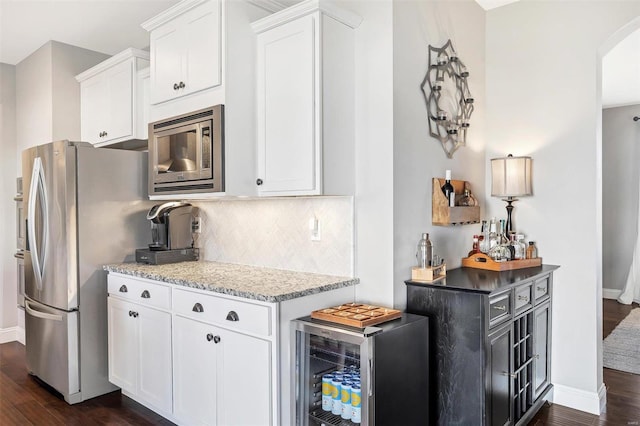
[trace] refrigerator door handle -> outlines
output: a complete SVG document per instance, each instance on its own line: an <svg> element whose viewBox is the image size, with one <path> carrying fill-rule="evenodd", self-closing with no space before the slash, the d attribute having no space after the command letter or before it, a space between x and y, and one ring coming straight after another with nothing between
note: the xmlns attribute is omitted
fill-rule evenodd
<svg viewBox="0 0 640 426"><path fill-rule="evenodd" d="M34 161L29 194L29 207L27 224L29 244L32 250L33 268L38 290L42 291L43 285L43 278L45 270L49 228L48 217L48 201L47 197L45 177L41 157L36 157ZM35 227L36 223L36 214L35 209L37 196L40 198L40 208L42 209L43 227L42 247L39 247L36 240L36 231ZM40 253L44 255L40 260Z"/></svg>
<svg viewBox="0 0 640 426"><path fill-rule="evenodd" d="M25 300L25 309L31 316L47 320L59 321L63 321L63 317L60 315L51 314L35 310L30 304L28 300Z"/></svg>

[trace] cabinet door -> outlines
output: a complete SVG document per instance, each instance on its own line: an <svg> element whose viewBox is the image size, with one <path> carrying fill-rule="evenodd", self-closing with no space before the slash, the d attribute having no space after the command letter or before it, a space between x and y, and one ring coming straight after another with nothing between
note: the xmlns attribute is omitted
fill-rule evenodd
<svg viewBox="0 0 640 426"><path fill-rule="evenodd" d="M257 59L258 67L257 96L258 114L257 177L263 181L258 190L260 195L299 195L320 193L320 144L318 130L320 125L319 84L318 43L316 15L308 15L259 34L257 40Z"/></svg>
<svg viewBox="0 0 640 426"><path fill-rule="evenodd" d="M184 79L185 85L183 94L191 93L213 87L221 84L221 5L220 0L211 0L190 12L190 18L185 24L187 29L186 52L186 75Z"/></svg>
<svg viewBox="0 0 640 426"><path fill-rule="evenodd" d="M102 133L106 128L106 120L105 113L108 103L108 93L106 79L104 75L97 75L81 83L81 136L83 141L89 142L94 144L102 141Z"/></svg>
<svg viewBox="0 0 640 426"><path fill-rule="evenodd" d="M217 424L216 414L217 406L217 381L216 372L218 368L218 353L216 340L220 339L219 330L209 325L175 315L173 326L173 344L174 358L173 363L174 385L174 414L180 423L191 425L206 425L213 426ZM253 410L252 404L248 403L242 409L249 411Z"/></svg>
<svg viewBox="0 0 640 426"><path fill-rule="evenodd" d="M114 66L106 72L108 91L108 104L104 116L107 123L104 130L108 133L99 141L104 142L133 135L133 58Z"/></svg>
<svg viewBox="0 0 640 426"><path fill-rule="evenodd" d="M220 389L218 404L218 422L222 425L265 425L272 424L271 401L271 346L270 342L238 333L224 330L220 330L221 343L217 345L220 359L218 374L218 378ZM246 409L249 404L252 409Z"/></svg>
<svg viewBox="0 0 640 426"><path fill-rule="evenodd" d="M511 377L512 367L512 352L513 346L512 329L512 325L510 324L489 335L489 348L488 352L489 362L487 398L487 409L489 416L489 424L492 426L502 426L512 424L512 417L511 413L512 405L512 381Z"/></svg>
<svg viewBox="0 0 640 426"><path fill-rule="evenodd" d="M547 303L538 307L534 310L533 325L533 397L534 402L550 383L550 354L549 347L551 329L550 310L550 304Z"/></svg>
<svg viewBox="0 0 640 426"><path fill-rule="evenodd" d="M171 335L171 313L165 312L140 306L136 306L134 311L138 313L135 319L138 330L138 345L139 361L137 395L165 412L172 412Z"/></svg>
<svg viewBox="0 0 640 426"><path fill-rule="evenodd" d="M177 86L183 78L184 61L186 49L186 39L183 31L176 25L167 26L151 32L151 47L152 51L151 62L151 103L156 104L173 98L179 95L179 89Z"/></svg>
<svg viewBox="0 0 640 426"><path fill-rule="evenodd" d="M132 393L136 393L136 381L138 357L138 328L136 325L135 318L129 314L135 310L135 305L112 297L108 297L108 353L109 381L127 391Z"/></svg>

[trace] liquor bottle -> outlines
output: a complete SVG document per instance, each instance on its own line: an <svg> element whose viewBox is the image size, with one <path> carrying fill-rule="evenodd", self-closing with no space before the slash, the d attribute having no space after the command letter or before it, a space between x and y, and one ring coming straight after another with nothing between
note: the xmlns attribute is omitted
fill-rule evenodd
<svg viewBox="0 0 640 426"><path fill-rule="evenodd" d="M455 206L455 193L454 188L451 183L451 170L446 170L445 179L445 183L441 188L443 192L449 203L450 208L451 207Z"/></svg>
<svg viewBox="0 0 640 426"><path fill-rule="evenodd" d="M490 222L489 235L489 243L488 245L489 251L499 243L498 239L498 235L496 229L496 219L492 218Z"/></svg>
<svg viewBox="0 0 640 426"><path fill-rule="evenodd" d="M534 259L538 257L537 253L537 249L534 241L530 241L528 246L526 250L526 259Z"/></svg>
<svg viewBox="0 0 640 426"><path fill-rule="evenodd" d="M499 244L510 244L510 242L509 238L506 234L506 220L503 219L499 221L500 226L499 227L499 237L500 239Z"/></svg>
<svg viewBox="0 0 640 426"><path fill-rule="evenodd" d="M479 236L477 235L473 235L473 241L472 250L468 253L468 257L469 257L477 253L480 253L479 244Z"/></svg>
<svg viewBox="0 0 640 426"><path fill-rule="evenodd" d="M521 234L516 234L515 256L516 259L525 259L526 253L526 246L524 242L524 236Z"/></svg>
<svg viewBox="0 0 640 426"><path fill-rule="evenodd" d="M461 206L465 206L472 207L477 206L477 201L473 195L471 194L469 189L464 189L464 194L461 198L459 204Z"/></svg>
<svg viewBox="0 0 640 426"><path fill-rule="evenodd" d="M488 243L489 245L488 230L486 219L482 221L481 230L481 234L477 237L479 237L479 250L483 253L487 253L489 250Z"/></svg>
<svg viewBox="0 0 640 426"><path fill-rule="evenodd" d="M429 233L422 233L422 239L419 241L416 256L418 263L419 268L426 268L432 265L432 244L429 238Z"/></svg>

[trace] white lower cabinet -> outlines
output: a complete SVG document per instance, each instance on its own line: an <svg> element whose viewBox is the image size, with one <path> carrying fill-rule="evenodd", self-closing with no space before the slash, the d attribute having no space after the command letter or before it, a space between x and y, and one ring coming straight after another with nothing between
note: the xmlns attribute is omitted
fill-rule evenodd
<svg viewBox="0 0 640 426"><path fill-rule="evenodd" d="M180 424L197 425L265 425L272 424L271 413L271 342L175 315L174 320L174 415Z"/></svg>
<svg viewBox="0 0 640 426"><path fill-rule="evenodd" d="M114 297L109 297L108 302L109 379L113 383L164 413L170 413L172 408L171 345L171 314Z"/></svg>

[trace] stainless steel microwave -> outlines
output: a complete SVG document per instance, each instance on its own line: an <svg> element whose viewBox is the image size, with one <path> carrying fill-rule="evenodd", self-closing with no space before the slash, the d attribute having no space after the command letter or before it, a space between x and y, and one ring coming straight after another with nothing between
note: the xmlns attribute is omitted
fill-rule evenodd
<svg viewBox="0 0 640 426"><path fill-rule="evenodd" d="M149 195L160 195L178 193L183 194L213 192L224 192L224 105L217 105L212 107L149 124Z"/></svg>

